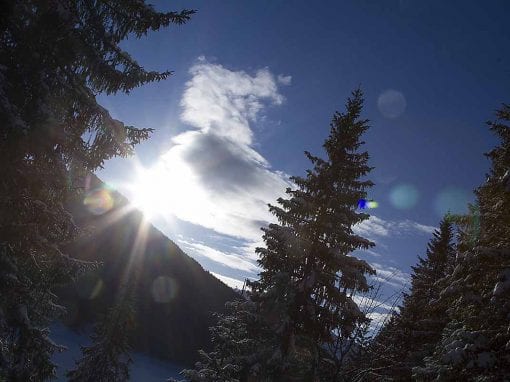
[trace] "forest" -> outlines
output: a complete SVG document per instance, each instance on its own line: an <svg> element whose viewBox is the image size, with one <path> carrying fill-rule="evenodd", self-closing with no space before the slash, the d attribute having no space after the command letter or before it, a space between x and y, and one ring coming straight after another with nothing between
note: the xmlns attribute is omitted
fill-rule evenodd
<svg viewBox="0 0 510 382"><path fill-rule="evenodd" d="M0 382L47 381L58 378L54 355L65 351L65 347L53 341L51 327L56 321L76 330L91 328L89 342L81 346L81 355L65 372L65 380L76 382L118 382L131 380L132 351L177 362L184 367L179 376L167 375L172 382L325 381L510 381L510 104L493 104L492 118L484 127L498 142L485 154L490 168L463 212L449 211L441 216L411 271L407 289L390 302L391 308L380 322L372 319L381 302L378 268L359 254L377 247L377 243L355 227L369 220L376 203L368 200L377 181L370 175L377 166L367 148L372 127L364 82L337 96L346 100L333 114L317 153L315 145L305 152L306 172L289 177L281 197L266 202L273 221L260 226L263 238L252 254L257 260L257 278L246 278L242 288L231 289L153 226L120 192L109 190L97 174L114 157L126 160L151 139L153 128L138 128L118 120L99 100L100 95L130 95L142 88L173 80L173 71L148 70L126 51L127 41L169 28L171 32L192 27L201 10L160 11L142 0L6 0L0 8ZM262 107L254 103L254 114Z"/></svg>

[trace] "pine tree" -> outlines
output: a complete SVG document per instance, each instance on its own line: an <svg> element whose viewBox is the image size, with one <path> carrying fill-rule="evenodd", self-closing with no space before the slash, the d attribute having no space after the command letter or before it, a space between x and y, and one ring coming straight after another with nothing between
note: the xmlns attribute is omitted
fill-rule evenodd
<svg viewBox="0 0 510 382"><path fill-rule="evenodd" d="M121 296L119 300L109 311L96 326L92 337L92 344L89 346L82 347L83 358L76 362L76 367L67 373L69 382L124 382L129 380L129 366L132 362L129 352L130 350L129 340L135 324L134 303L131 291L127 291Z"/></svg>
<svg viewBox="0 0 510 382"><path fill-rule="evenodd" d="M441 289L439 282L449 275L453 270L455 259L455 247L453 243L453 225L448 215L441 221L439 229L434 232L433 237L428 245L425 258L419 257L417 266L412 267L411 284L410 291L404 294L402 305L391 317L370 346L363 361L370 366L361 365L356 377L395 380L411 380L413 368L423 366L425 357L430 356L434 351L436 344L440 339L443 330L448 321L446 312L447 307L439 301Z"/></svg>
<svg viewBox="0 0 510 382"><path fill-rule="evenodd" d="M368 218L367 214L356 212L358 200L366 198L366 189L374 185L371 181L361 179L372 169L367 165L369 154L358 150L363 143L359 138L368 129L368 121L360 118L363 102L362 90L356 90L348 100L345 113L335 113L330 128L330 135L323 145L327 158L323 159L306 152L314 167L307 171L307 177L292 177L297 189L287 189L289 199L278 199L279 206L268 206L279 222L263 229L266 247L255 250L260 256L259 264L263 268L258 281L247 283L251 290L247 302L239 304L230 316L224 317L213 330L214 353L202 353L204 362L197 364L196 370L183 373L192 381L217 380L218 370L229 369L228 381L310 381L315 380L334 381L338 374L336 355L326 351L328 343L334 345L338 338L347 338L368 321L353 299L353 294L370 290L365 274L375 274L374 270L365 262L351 255L354 250L370 248L374 243L355 234L352 229L357 224ZM249 350L238 351L240 340L249 345ZM232 328L242 328L242 335L232 335ZM251 304L249 320L242 313ZM208 380L210 373L216 373L214 378Z"/></svg>
<svg viewBox="0 0 510 382"><path fill-rule="evenodd" d="M129 35L141 37L151 30L188 21L193 11L159 13L141 0L110 1L106 0L31 0L25 1L7 1L2 7L0 18L0 286L0 375L11 381L43 381L53 376L55 367L50 360L53 352L60 348L48 338L47 323L63 311L52 292L56 285L67 282L91 266L69 258L62 248L76 237L78 231L65 207L67 200L76 192L75 185L80 177L99 168L109 157L130 155L135 145L149 136L151 129L137 129L115 120L95 101L98 93L112 94L129 91L137 86L167 78L171 73L146 71L118 45Z"/></svg>
<svg viewBox="0 0 510 382"><path fill-rule="evenodd" d="M510 207L510 105L505 104L496 114L497 120L488 122L490 130L497 135L502 143L485 155L491 162L491 169L487 178L487 182L476 191L478 202L480 209L480 245L501 248L510 248Z"/></svg>
<svg viewBox="0 0 510 382"><path fill-rule="evenodd" d="M457 255L459 259L457 266L445 284L441 296L442 301L450 307L448 311L449 322L433 355L427 358L425 367L416 370L416 375L421 379L499 381L506 380L510 374L510 332L509 328L510 306L509 293L510 289L510 164L510 107L504 104L502 109L497 112L497 120L489 123L490 128L501 140L501 144L487 154L492 163L491 170L486 183L476 190L478 210L472 208L472 215L463 220L471 235L464 235L464 240Z"/></svg>
<svg viewBox="0 0 510 382"><path fill-rule="evenodd" d="M465 253L475 248L478 244L480 236L480 209L477 203L472 204L468 203L468 214L450 214L449 217L450 221L455 225L457 233L457 251L460 253Z"/></svg>
<svg viewBox="0 0 510 382"><path fill-rule="evenodd" d="M210 352L199 351L202 361L196 363L195 369L186 370L182 372L186 381L195 382L210 382L269 381L268 376L271 370L265 370L261 366L271 353L274 344L269 342L272 337L268 327L261 321L255 304L248 299L243 298L226 304L227 314L215 314L218 320L216 325L211 328L211 339L214 349ZM170 381L175 382L172 378Z"/></svg>
<svg viewBox="0 0 510 382"><path fill-rule="evenodd" d="M348 101L345 113L335 113L330 128L330 135L323 145L327 158L323 159L306 152L306 156L313 163L313 169L307 171L307 177L291 177L298 189L287 189L288 199L279 198L279 206L270 205L270 210L277 218L280 224L272 224L263 229L266 247L257 249L262 269L259 280L250 284L253 291L253 300L260 306L261 314L267 318L269 326L276 335L278 346L271 360L277 365L275 380L288 378L317 379L321 372L330 372L332 362L323 351L324 345L334 340L335 336L346 337L352 333L356 325L366 319L352 298L353 292L369 290L365 274L375 273L367 263L349 255L353 250L370 248L373 243L353 233L352 227L368 218L367 214L356 212L357 202L366 197L366 189L372 186L372 181L361 179L372 169L367 165L368 153L359 151L361 144L360 137L368 129L368 121L360 118L363 102L362 92L356 89Z"/></svg>

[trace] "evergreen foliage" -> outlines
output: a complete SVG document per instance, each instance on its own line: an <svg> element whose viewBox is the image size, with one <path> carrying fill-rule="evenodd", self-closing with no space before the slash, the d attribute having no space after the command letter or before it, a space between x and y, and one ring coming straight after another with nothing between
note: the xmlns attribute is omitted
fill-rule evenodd
<svg viewBox="0 0 510 382"><path fill-rule="evenodd" d="M423 366L423 358L432 354L445 326L448 322L446 313L447 307L439 300L441 289L439 282L452 272L455 260L455 248L453 244L453 224L448 216L441 221L439 229L434 232L433 237L428 245L425 258L420 257L417 265L412 268L410 293L405 293L402 304L396 312L394 312L368 349L368 353L363 356L363 362L369 365L364 367L358 362L360 368L355 375L355 380L362 378L382 380L411 380L413 367Z"/></svg>
<svg viewBox="0 0 510 382"><path fill-rule="evenodd" d="M373 185L372 181L363 179L371 169L368 165L368 153L360 150L361 136L368 128L368 120L360 119L363 103L362 90L356 90L348 100L345 113L335 113L330 128L330 134L323 146L326 153L326 160L305 152L314 168L307 171L307 177L291 177L298 189L287 189L288 199L279 198L279 206L270 205L270 210L277 218L280 224L272 224L267 228L263 228L266 247L257 249L262 269L259 280L250 284L253 290L253 300L259 304L263 316L269 318L269 325L277 338L278 347L273 357L280 364L274 379L293 378L292 373L297 373L296 378L330 380L336 372L331 366L336 364L330 353L324 352L324 347L335 341L336 337L349 337L359 323L367 320L352 298L354 293L367 291L369 287L365 275L374 273L373 269L365 262L349 254L355 250L369 248L375 244L351 231L354 226L368 218L367 214L357 212L357 202L366 197L366 190Z"/></svg>
<svg viewBox="0 0 510 382"><path fill-rule="evenodd" d="M416 369L416 377L420 379L492 381L507 380L510 375L510 299L508 298L510 290L510 165L510 106L504 105L497 113L497 120L489 123L490 128L501 140L501 144L487 154L492 163L491 170L486 183L476 190L478 208L471 207L472 216L464 220L464 232L472 232L471 236L464 234L462 249L458 253L459 262L444 284L444 288L441 293L441 300L450 307L448 311L449 322L433 355L427 359L424 367Z"/></svg>
<svg viewBox="0 0 510 382"><path fill-rule="evenodd" d="M134 145L149 137L150 129L137 129L114 120L96 100L96 94L104 93L128 92L137 86L167 78L171 73L146 71L118 45L129 35L140 37L150 31L173 24L182 24L190 18L192 11L160 13L140 0L109 1L79 0L56 0L18 1L3 2L0 18L0 163L0 294L0 372L9 381L42 381L52 377L55 368L49 358L60 347L49 340L46 324L63 311L52 292L55 286L66 282L92 266L72 259L63 252L63 246L73 240L79 232L64 205L76 190L71 186L86 172L95 170L111 157L131 155Z"/></svg>
<svg viewBox="0 0 510 382"><path fill-rule="evenodd" d="M468 206L470 212L466 215L450 215L445 218L428 247L427 257L414 266L410 293L405 296L399 311L393 314L363 355L353 363L349 380L358 381L366 380L471 381L505 381L510 377L510 298L510 187L510 106L504 105L497 113L497 120L489 123L490 129L499 136L501 143L487 154L492 164L486 183L476 190L477 202ZM454 249L451 245L453 224L457 230L457 244Z"/></svg>
<svg viewBox="0 0 510 382"><path fill-rule="evenodd" d="M135 324L134 305L131 291L127 291L109 311L96 326L93 335L91 336L92 342L91 346L82 347L83 358L76 362L76 367L67 373L69 382L124 382L129 380L129 366L132 362L129 354L130 348L129 340Z"/></svg>
<svg viewBox="0 0 510 382"><path fill-rule="evenodd" d="M267 376L271 372L261 367L265 359L271 356L270 349L275 345L269 342L271 335L268 331L268 327L261 321L255 303L245 299L239 299L226 304L228 310L227 314L217 314L218 321L216 325L210 328L214 350L208 353L200 350L201 361L196 363L196 368L182 372L188 382L227 382L250 381L269 381Z"/></svg>
<svg viewBox="0 0 510 382"><path fill-rule="evenodd" d="M369 291L366 275L376 273L367 263L349 254L357 249L367 249L375 244L355 234L352 227L368 218L367 214L356 212L358 200L366 197L366 189L373 185L371 181L361 179L372 169L367 165L368 153L360 151L361 135L368 129L368 121L360 118L363 102L362 91L356 90L348 100L345 113L334 113L329 136L323 146L327 155L326 160L305 152L314 168L307 171L307 177L292 177L297 189L287 189L288 199L278 199L279 206L268 206L279 222L263 229L266 247L257 249L262 269L259 281L247 282L251 290L247 301L236 305L239 310L232 315L223 317L213 332L214 353L202 354L204 362L198 364L196 371L185 371L185 376L194 381L218 380L225 376L218 372L228 370L228 380L235 381L281 381L334 380L339 374L339 353L331 352L339 342L352 336L360 325L365 325L369 320L353 300L354 294ZM247 317L241 313L247 306L252 306L249 321L241 322ZM240 341L249 346L251 350L239 349ZM232 328L242 328L244 334L232 333ZM207 379L211 372L215 378ZM223 337L217 333L229 333Z"/></svg>

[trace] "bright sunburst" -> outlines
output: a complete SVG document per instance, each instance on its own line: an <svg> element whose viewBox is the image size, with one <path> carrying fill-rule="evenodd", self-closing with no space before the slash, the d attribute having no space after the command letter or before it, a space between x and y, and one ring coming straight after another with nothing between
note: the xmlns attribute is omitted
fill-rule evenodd
<svg viewBox="0 0 510 382"><path fill-rule="evenodd" d="M193 210L197 208L197 200L201 200L198 189L194 183L194 178L190 170L184 163L177 161L170 165L168 165L163 157L152 168L147 168L139 167L136 172L136 179L130 187L132 196L132 203L134 207L142 211L145 215L150 217L159 214L164 216L173 215L178 216L184 213L188 214ZM200 213L197 209L196 213Z"/></svg>
<svg viewBox="0 0 510 382"><path fill-rule="evenodd" d="M138 171L137 178L131 188L133 195L132 204L146 215L152 215L161 207L160 205L163 201L162 191L165 187L165 182L163 177L158 177L155 170L150 169Z"/></svg>

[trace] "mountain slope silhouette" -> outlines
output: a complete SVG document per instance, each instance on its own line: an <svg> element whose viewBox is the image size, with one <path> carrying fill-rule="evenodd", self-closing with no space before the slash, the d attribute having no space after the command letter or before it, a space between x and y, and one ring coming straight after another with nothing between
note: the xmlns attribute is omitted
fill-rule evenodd
<svg viewBox="0 0 510 382"><path fill-rule="evenodd" d="M64 322L76 330L89 326L115 302L123 282L133 285L135 290L136 328L132 338L134 349L158 357L190 365L197 359L197 350L210 347L208 329L215 322L212 312L222 312L226 301L234 299L238 294L202 268L200 264L183 252L177 245L144 219L140 212L129 207L129 201L116 191L110 189L95 176L87 177L84 194L70 203L69 208L77 225L85 232L77 241L66 248L70 256L82 260L102 262L98 270L88 273L72 284L58 291L68 312Z"/></svg>

